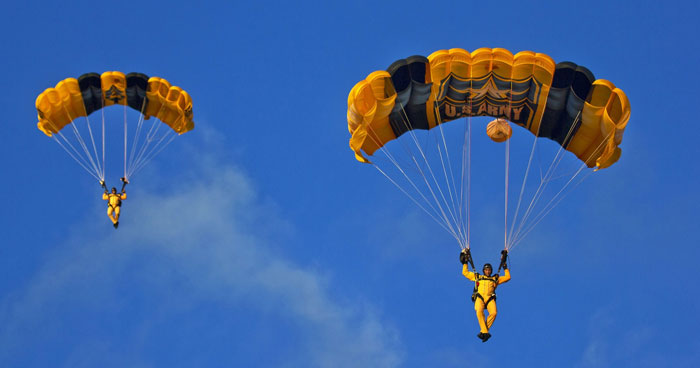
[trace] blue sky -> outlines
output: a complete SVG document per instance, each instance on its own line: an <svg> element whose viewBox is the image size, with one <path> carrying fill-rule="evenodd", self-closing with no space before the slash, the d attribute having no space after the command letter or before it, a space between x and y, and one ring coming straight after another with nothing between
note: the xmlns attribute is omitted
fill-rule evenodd
<svg viewBox="0 0 700 368"><path fill-rule="evenodd" d="M700 362L697 311L700 305L695 265L697 259L698 153L695 113L698 97L698 5L692 1L667 5L652 1L618 2L380 2L324 3L142 2L73 2L69 3L19 2L4 4L1 19L4 129L0 151L3 162L0 263L0 367L230 367L234 366L331 367L458 367L487 365L601 367L697 366ZM488 344L476 339L478 328L469 296L473 285L461 276L457 243L371 167L356 162L348 146L346 115L348 92L360 79L400 58L451 48L500 47L546 53L557 61L573 60L625 90L631 102L632 118L624 135L622 159L613 167L591 175L512 252L513 281L499 288L499 313ZM164 77L188 91L194 100L195 130L177 139L132 181L119 230L112 230L98 184L36 127L35 97L65 77L110 70L133 71ZM495 262L502 245L502 200L493 193L475 192L482 200L472 211L473 252L477 263ZM481 188L502 186L502 175L482 175Z"/></svg>

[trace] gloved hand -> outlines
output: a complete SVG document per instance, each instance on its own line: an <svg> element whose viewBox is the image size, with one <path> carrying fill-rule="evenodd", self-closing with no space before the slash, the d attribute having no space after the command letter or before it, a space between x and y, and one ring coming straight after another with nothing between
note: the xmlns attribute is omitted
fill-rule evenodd
<svg viewBox="0 0 700 368"><path fill-rule="evenodd" d="M464 250L460 252L460 262L464 265L466 265L468 263L469 259L468 255Z"/></svg>
<svg viewBox="0 0 700 368"><path fill-rule="evenodd" d="M106 188L105 182L104 180L100 180L99 182L101 186L101 187Z"/></svg>
<svg viewBox="0 0 700 368"><path fill-rule="evenodd" d="M501 269L507 269L507 263L508 251L506 250L502 250L501 253L501 258L499 267L499 271Z"/></svg>

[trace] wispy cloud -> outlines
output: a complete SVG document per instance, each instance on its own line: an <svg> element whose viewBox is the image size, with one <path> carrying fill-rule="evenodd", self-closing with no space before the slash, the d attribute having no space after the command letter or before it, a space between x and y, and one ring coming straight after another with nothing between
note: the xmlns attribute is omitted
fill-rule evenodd
<svg viewBox="0 0 700 368"><path fill-rule="evenodd" d="M147 330L159 322L145 318L139 321L139 311L125 318L117 309L158 308L161 318L174 318L178 311L209 305L245 307L252 316L258 309L290 321L301 341L289 342L302 347L285 363L294 366L344 367L349 366L395 367L401 363L402 355L397 331L381 320L381 313L365 303L345 300L332 291L333 278L292 259L292 252L272 243L268 234L289 226L275 214L275 210L259 199L253 183L239 170L206 158L201 160L196 177L178 182L177 191L169 193L134 191L125 203L121 228L115 232L105 224L81 226L82 230L62 244L30 282L14 294L4 297L0 306L0 320L4 326L0 335L0 362L16 362L16 357L42 351L42 344L61 345L59 340L66 337L72 316L64 311L70 309L94 313L102 309L108 317L121 316ZM72 336L63 364L80 362L93 354L113 358L121 356L113 345L119 342L85 343ZM145 295L157 295L171 302L161 302L154 305L124 305L120 294L124 278L139 285ZM146 363L122 357L121 363L133 366ZM138 347L132 347L131 357L138 357ZM93 364L102 360L94 356L87 360ZM153 261L147 266L142 259Z"/></svg>
<svg viewBox="0 0 700 368"><path fill-rule="evenodd" d="M699 342L684 342L684 345L694 346L696 349L681 349L671 348L664 351L658 347L672 342L666 339L673 336L673 329L661 331L654 328L652 323L631 325L623 323L619 320L629 321L624 318L618 318L626 312L616 304L605 304L593 313L589 321L589 339L583 347L582 355L575 366L583 368L597 368L626 366L637 367L657 367L672 364L677 367L696 367L698 360Z"/></svg>

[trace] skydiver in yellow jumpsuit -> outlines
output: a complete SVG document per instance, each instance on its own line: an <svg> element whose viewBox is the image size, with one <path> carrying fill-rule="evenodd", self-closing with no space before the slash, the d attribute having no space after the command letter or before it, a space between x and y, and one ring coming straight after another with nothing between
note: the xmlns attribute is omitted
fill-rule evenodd
<svg viewBox="0 0 700 368"><path fill-rule="evenodd" d="M125 190L125 187L128 182L125 178L120 178L123 182L121 193L118 194L116 187L111 188L111 193L109 193L105 185L104 181L99 182L104 189L104 193L102 199L108 201L108 207L107 212L108 216L113 223L114 228L117 229L119 225L120 209L121 201L126 199L127 197Z"/></svg>
<svg viewBox="0 0 700 368"><path fill-rule="evenodd" d="M506 262L506 258L507 252L502 253L501 266L504 270L504 275L500 278L498 274L491 276L492 272L492 267L488 262L482 267L483 274L469 271L468 263L472 263L472 269L474 267L467 249L460 254L460 260L463 265L463 275L468 279L475 282L474 294L472 296L476 313L480 328L480 332L477 336L485 343L491 336L489 330L493 324L497 315L496 298L495 291L498 285L508 282L511 278ZM486 319L484 309L487 309L489 314Z"/></svg>

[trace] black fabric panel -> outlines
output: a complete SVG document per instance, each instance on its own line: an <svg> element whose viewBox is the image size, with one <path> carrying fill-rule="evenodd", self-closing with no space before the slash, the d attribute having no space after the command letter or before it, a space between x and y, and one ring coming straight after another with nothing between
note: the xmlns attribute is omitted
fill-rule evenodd
<svg viewBox="0 0 700 368"><path fill-rule="evenodd" d="M402 100L407 100L407 102L402 101L397 103L389 116L392 129L397 137L410 130L417 129L429 130L429 124L427 118L427 112L426 103L430 95L431 85L427 84L412 82L411 87L405 90Z"/></svg>
<svg viewBox="0 0 700 368"><path fill-rule="evenodd" d="M581 123L579 114L582 110L586 99L595 78L588 69L569 62L557 63L552 84L547 100L547 104L542 118L539 136L554 140L564 147L568 145L578 129Z"/></svg>
<svg viewBox="0 0 700 368"><path fill-rule="evenodd" d="M545 110L541 122L538 136L553 139L553 132L556 128L556 125L565 109L568 96L574 77L576 64L568 62L557 63ZM564 142L558 142L560 145Z"/></svg>
<svg viewBox="0 0 700 368"><path fill-rule="evenodd" d="M394 89L398 92L406 90L410 84L411 80L410 70L409 70L406 59L402 59L394 62L387 68L387 72L391 75L391 79L394 86Z"/></svg>
<svg viewBox="0 0 700 368"><path fill-rule="evenodd" d="M578 66L575 71L571 87L569 91L564 113L560 117L555 129L552 130L552 139L560 143L563 147L567 147L573 137L576 133L581 123L581 118L580 114L584 107L584 104L595 78L591 72L586 67Z"/></svg>
<svg viewBox="0 0 700 368"><path fill-rule="evenodd" d="M140 73L130 73L126 75L126 93L128 106L138 111L145 111L148 101L146 95L149 77L147 75Z"/></svg>
<svg viewBox="0 0 700 368"><path fill-rule="evenodd" d="M565 110L566 102L570 88L569 87L559 88L551 87L549 93L545 110L541 122L538 135L542 137L552 138L556 123L564 110Z"/></svg>
<svg viewBox="0 0 700 368"><path fill-rule="evenodd" d="M573 82L575 70L577 68L577 64L570 62L561 62L556 65L555 72L552 83L552 87L557 88L569 88Z"/></svg>
<svg viewBox="0 0 700 368"><path fill-rule="evenodd" d="M429 124L427 118L426 104L429 97L430 97L431 83L426 83L427 76L429 68L428 59L422 56L413 56L406 59L399 60L393 63L387 70L390 73L397 95L395 106L389 117L391 126L394 133L398 137L407 131L415 129L429 129Z"/></svg>
<svg viewBox="0 0 700 368"><path fill-rule="evenodd" d="M102 98L101 79L100 74L94 73L87 73L82 75L78 79L78 81L81 92L87 115L102 108L103 106Z"/></svg>
<svg viewBox="0 0 700 368"><path fill-rule="evenodd" d="M420 83L426 83L426 78L428 73L429 67L429 61L426 57L417 55L416 56L412 56L406 59L410 72L412 81Z"/></svg>
<svg viewBox="0 0 700 368"><path fill-rule="evenodd" d="M581 99L585 100L588 96L595 78L592 72L586 68L582 66L578 66L575 73L574 80L572 85L572 89L576 96Z"/></svg>
<svg viewBox="0 0 700 368"><path fill-rule="evenodd" d="M449 76L446 81L443 85L445 86L442 92L444 95L446 97L450 99L454 102L458 104L467 104L467 97L471 84L471 80L465 81L460 80L453 76ZM443 96L440 96L441 99Z"/></svg>

